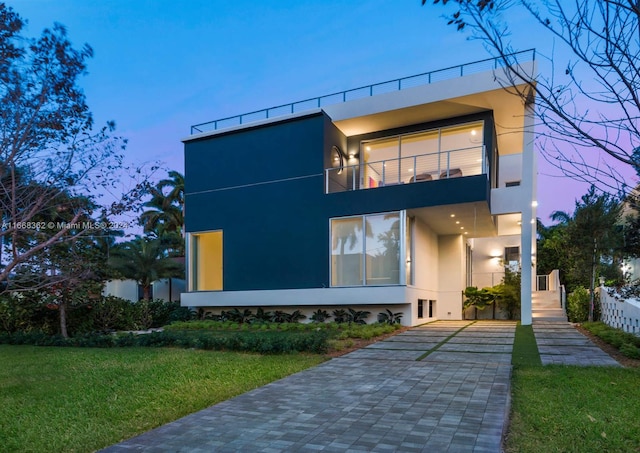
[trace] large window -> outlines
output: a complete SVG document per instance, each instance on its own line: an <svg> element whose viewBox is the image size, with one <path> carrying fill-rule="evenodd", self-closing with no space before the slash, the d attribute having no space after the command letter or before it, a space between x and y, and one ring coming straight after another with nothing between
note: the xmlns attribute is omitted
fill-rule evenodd
<svg viewBox="0 0 640 453"><path fill-rule="evenodd" d="M189 273L191 281L191 290L197 291L216 290L223 290L223 235L222 231L214 231L203 233L190 233L190 244Z"/></svg>
<svg viewBox="0 0 640 453"><path fill-rule="evenodd" d="M361 155L364 156L362 171L362 186L368 188L464 176L484 174L486 162L483 133L484 125L482 120L443 128L361 142Z"/></svg>
<svg viewBox="0 0 640 453"><path fill-rule="evenodd" d="M387 285L401 284L400 267L401 253L404 254L404 231L401 225L404 213L394 212L388 213L335 219L331 219L331 286Z"/></svg>

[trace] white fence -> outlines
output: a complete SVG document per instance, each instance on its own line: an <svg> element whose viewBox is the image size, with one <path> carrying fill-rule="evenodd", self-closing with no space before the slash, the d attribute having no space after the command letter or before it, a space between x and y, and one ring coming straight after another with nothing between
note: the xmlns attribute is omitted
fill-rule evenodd
<svg viewBox="0 0 640 453"><path fill-rule="evenodd" d="M640 301L637 299L629 299L625 300L616 298L610 295L604 286L600 288L601 320L606 324L612 327L621 329L627 332L640 335Z"/></svg>

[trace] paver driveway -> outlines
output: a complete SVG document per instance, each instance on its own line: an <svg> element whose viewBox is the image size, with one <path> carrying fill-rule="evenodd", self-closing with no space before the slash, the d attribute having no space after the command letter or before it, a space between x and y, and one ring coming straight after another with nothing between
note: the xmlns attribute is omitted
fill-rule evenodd
<svg viewBox="0 0 640 453"><path fill-rule="evenodd" d="M109 453L137 451L164 452L304 452L308 451L347 452L421 451L440 452L498 452L501 448L502 431L507 415L510 390L511 354L516 323L483 321L440 321L413 329L213 406L106 449Z"/></svg>

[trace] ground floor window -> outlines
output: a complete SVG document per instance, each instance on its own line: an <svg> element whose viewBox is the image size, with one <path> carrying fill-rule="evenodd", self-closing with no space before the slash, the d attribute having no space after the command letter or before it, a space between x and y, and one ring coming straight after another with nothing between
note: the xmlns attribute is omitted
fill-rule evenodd
<svg viewBox="0 0 640 453"><path fill-rule="evenodd" d="M404 212L391 212L387 213L331 219L330 227L331 231L331 286L388 285L399 284L405 280L401 277L400 256L405 254L404 241Z"/></svg>
<svg viewBox="0 0 640 453"><path fill-rule="evenodd" d="M211 231L213 232L193 233L189 233L189 273L191 288L192 291L223 290L223 235L222 231Z"/></svg>
<svg viewBox="0 0 640 453"><path fill-rule="evenodd" d="M425 317L425 310L427 313L427 318L433 318L435 314L435 310L436 302L435 300L430 300L418 299L418 313L417 317L420 319Z"/></svg>

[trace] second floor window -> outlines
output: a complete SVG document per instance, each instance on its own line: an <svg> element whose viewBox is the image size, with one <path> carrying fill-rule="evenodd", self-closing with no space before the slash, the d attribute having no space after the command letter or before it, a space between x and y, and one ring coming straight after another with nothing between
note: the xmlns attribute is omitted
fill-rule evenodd
<svg viewBox="0 0 640 453"><path fill-rule="evenodd" d="M486 173L486 155L484 145L484 121L479 121L449 127L362 142L360 155L364 157L363 162L361 186L369 188L473 175Z"/></svg>

